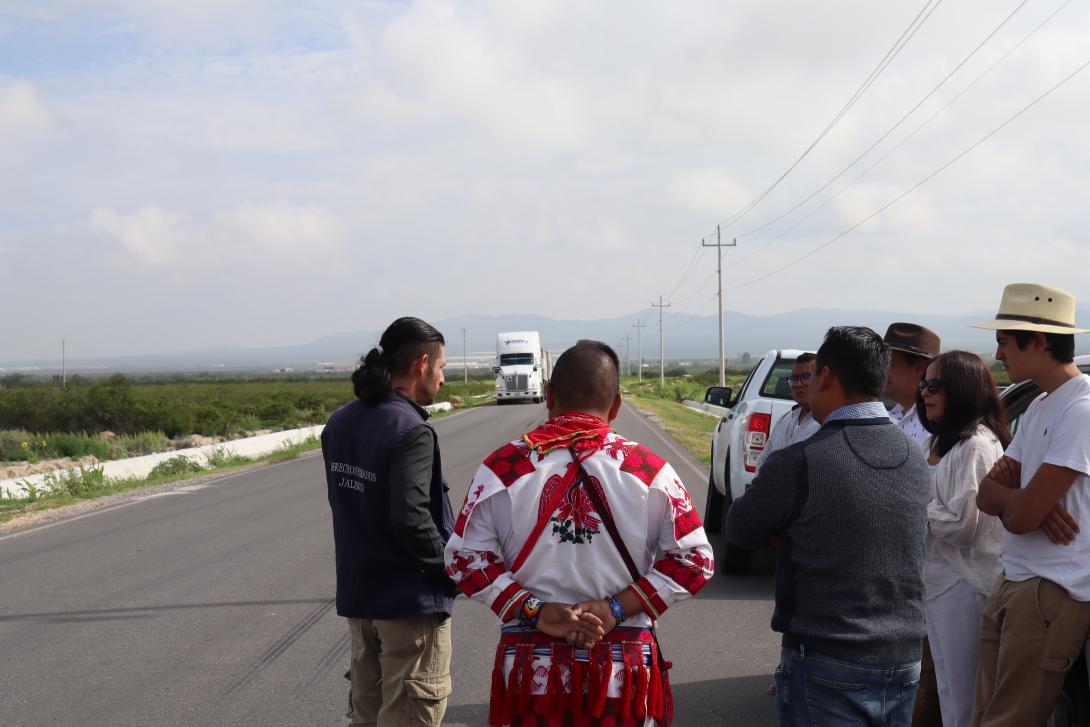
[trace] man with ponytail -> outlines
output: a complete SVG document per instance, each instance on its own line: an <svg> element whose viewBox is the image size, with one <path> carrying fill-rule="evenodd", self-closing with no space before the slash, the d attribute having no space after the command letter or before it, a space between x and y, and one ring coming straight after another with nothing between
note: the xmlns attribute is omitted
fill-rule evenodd
<svg viewBox="0 0 1090 727"><path fill-rule="evenodd" d="M351 378L357 399L333 413L322 434L322 446L335 540L338 614L347 618L351 639L349 724L362 726L411 725L439 727L450 691L451 615L456 590L444 572L444 547L453 529L453 517L442 472L438 442L423 406L433 403L443 382L444 338L438 330L418 318L406 317L397 320L384 331L378 346L367 353Z"/></svg>

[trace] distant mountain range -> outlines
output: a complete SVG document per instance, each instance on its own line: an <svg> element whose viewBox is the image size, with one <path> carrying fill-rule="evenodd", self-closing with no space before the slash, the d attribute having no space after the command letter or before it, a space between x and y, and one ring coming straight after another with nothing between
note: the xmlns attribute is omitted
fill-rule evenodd
<svg viewBox="0 0 1090 727"><path fill-rule="evenodd" d="M757 316L728 311L724 313L727 358L737 359L744 353L755 355L774 348L816 348L830 325L867 325L882 334L891 321L910 321L929 327L942 336L944 349L959 348L988 353L995 347L992 333L967 327L972 323L990 318L995 313L979 312L954 315L924 315L889 311L808 309L767 316ZM266 348L220 348L156 355L71 359L68 363L73 370L86 369L129 370L183 370L227 368L275 368L314 369L321 363L341 367L348 366L377 342L381 330L360 330L329 335L303 344ZM446 336L448 357L456 361L462 356L462 330L466 330L466 348L471 356L483 357L494 351L497 332L537 329L546 348L558 352L584 337L601 340L617 348L626 334L631 334L630 353L635 359L637 348L635 323L644 313L590 320L557 320L530 314L487 315L469 314L433 322ZM671 360L712 358L718 356L718 315L702 316L666 312L663 321L666 358ZM658 317L650 316L641 332L644 359L658 358ZM0 362L6 370L25 367L57 368L57 360ZM1078 340L1080 353L1090 346L1090 334ZM1090 310L1078 310L1077 321L1090 321Z"/></svg>

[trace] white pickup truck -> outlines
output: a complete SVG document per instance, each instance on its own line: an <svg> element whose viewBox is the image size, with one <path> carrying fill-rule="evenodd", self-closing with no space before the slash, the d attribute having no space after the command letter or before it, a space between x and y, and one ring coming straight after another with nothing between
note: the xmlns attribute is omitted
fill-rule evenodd
<svg viewBox="0 0 1090 727"><path fill-rule="evenodd" d="M728 387L712 387L707 390L703 407L707 411L720 415L720 421L713 435L711 470L704 523L706 532L718 536L720 546L716 559L717 568L729 573L745 572L749 568L752 552L732 547L723 536L726 513L734 499L742 495L756 473L758 459L774 426L794 405L788 380L797 357L808 351L791 349L769 351L755 365L736 394Z"/></svg>

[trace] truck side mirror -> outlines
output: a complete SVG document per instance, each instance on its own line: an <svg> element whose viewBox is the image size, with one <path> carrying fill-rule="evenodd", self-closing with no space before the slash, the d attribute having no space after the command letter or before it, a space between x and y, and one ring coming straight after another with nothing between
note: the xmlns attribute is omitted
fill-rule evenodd
<svg viewBox="0 0 1090 727"><path fill-rule="evenodd" d="M494 373L498 374L501 373L501 368L498 366L494 366L492 369Z"/></svg>
<svg viewBox="0 0 1090 727"><path fill-rule="evenodd" d="M534 365L532 370L534 371L538 371L539 370L539 366L538 365Z"/></svg>
<svg viewBox="0 0 1090 727"><path fill-rule="evenodd" d="M705 395L704 400L707 403L722 407L729 407L733 393L731 387L724 387L714 386L708 388Z"/></svg>

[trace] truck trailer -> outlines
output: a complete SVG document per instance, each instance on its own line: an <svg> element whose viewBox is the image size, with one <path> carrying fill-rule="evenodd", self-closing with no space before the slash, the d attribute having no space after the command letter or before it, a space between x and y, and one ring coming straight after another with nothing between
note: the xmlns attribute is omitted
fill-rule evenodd
<svg viewBox="0 0 1090 727"><path fill-rule="evenodd" d="M529 400L535 403L539 403L544 400L545 392L544 384L549 380L551 369L551 361L548 352L541 348L539 332L534 331L500 333L497 335L496 360L493 370L496 374L496 398L497 404L513 401Z"/></svg>

